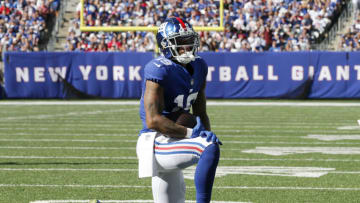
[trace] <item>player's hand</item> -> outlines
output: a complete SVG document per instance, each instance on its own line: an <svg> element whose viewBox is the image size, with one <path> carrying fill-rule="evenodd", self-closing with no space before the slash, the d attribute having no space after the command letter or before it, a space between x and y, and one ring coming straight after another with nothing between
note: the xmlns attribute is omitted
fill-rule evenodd
<svg viewBox="0 0 360 203"><path fill-rule="evenodd" d="M214 133L210 131L201 131L200 136L202 137L206 137L206 141L209 142L217 143L221 145L222 145L222 143L218 138L215 133Z"/></svg>
<svg viewBox="0 0 360 203"><path fill-rule="evenodd" d="M199 136L201 135L199 134L203 131L205 131L205 128L201 122L200 118L198 115L196 118L197 123L195 127L193 129L192 133L191 138L195 138Z"/></svg>

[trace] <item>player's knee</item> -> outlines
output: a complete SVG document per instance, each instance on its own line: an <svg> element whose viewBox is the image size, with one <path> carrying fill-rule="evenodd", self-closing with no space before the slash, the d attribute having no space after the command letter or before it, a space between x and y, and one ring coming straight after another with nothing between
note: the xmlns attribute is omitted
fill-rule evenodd
<svg viewBox="0 0 360 203"><path fill-rule="evenodd" d="M218 143L213 143L206 148L206 149L210 148L210 151L212 151L217 154L220 154L220 148Z"/></svg>
<svg viewBox="0 0 360 203"><path fill-rule="evenodd" d="M217 159L218 160L220 156L220 149L219 144L215 143L213 143L211 144L205 148L205 149L202 154L202 158L204 154L206 154L205 156L209 158L215 159L215 160Z"/></svg>

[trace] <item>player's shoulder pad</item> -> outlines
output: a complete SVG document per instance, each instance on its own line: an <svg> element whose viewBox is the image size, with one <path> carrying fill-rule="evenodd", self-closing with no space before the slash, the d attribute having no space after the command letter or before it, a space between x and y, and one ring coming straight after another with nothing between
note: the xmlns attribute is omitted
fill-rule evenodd
<svg viewBox="0 0 360 203"><path fill-rule="evenodd" d="M196 56L195 61L197 61L197 62L202 64L203 65L207 65L207 64L203 58L199 56Z"/></svg>
<svg viewBox="0 0 360 203"><path fill-rule="evenodd" d="M167 76L169 73L169 69L174 65L172 61L163 57L159 57L152 60L145 66L144 73L144 78L147 79L159 81L160 84L162 84L161 81L166 80Z"/></svg>
<svg viewBox="0 0 360 203"><path fill-rule="evenodd" d="M205 75L207 75L208 71L208 66L206 62L202 57L198 56L196 56L196 58L194 62L196 63L194 64L198 64L200 68Z"/></svg>

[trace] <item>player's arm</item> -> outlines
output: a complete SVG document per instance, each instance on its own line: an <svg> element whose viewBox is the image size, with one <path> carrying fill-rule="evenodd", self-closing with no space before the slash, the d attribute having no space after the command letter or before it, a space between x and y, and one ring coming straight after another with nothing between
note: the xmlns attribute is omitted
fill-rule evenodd
<svg viewBox="0 0 360 203"><path fill-rule="evenodd" d="M164 92L162 87L158 83L147 80L146 85L144 96L144 107L146 115L146 123L147 127L156 131L174 138L184 138L187 133L187 128L177 124L172 121L161 114L164 108Z"/></svg>
<svg viewBox="0 0 360 203"><path fill-rule="evenodd" d="M206 107L206 98L205 93L206 81L205 81L198 93L197 98L192 106L193 114L200 117L202 123L206 130L211 131L210 122L209 118L207 114Z"/></svg>

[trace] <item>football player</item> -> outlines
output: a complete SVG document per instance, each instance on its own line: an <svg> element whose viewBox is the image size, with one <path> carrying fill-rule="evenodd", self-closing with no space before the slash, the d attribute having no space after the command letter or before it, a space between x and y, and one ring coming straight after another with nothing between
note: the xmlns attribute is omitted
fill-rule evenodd
<svg viewBox="0 0 360 203"><path fill-rule="evenodd" d="M206 110L206 101L205 90L208 67L205 61L197 55L199 44L199 36L188 22L178 17L169 17L160 25L156 37L162 56L154 59L145 66L144 73L144 79L140 104L140 116L143 124L143 128L140 133L137 145L137 155L139 159L139 177L152 177L152 187L154 202L159 203L185 203L185 184L182 169L197 163L194 180L196 188L196 197L197 203L206 203L210 202L212 189L220 154L219 146L220 142L216 135L211 131L209 119ZM185 111L189 112L191 108L197 122L196 126L192 128L180 126L165 116L178 111Z"/></svg>

